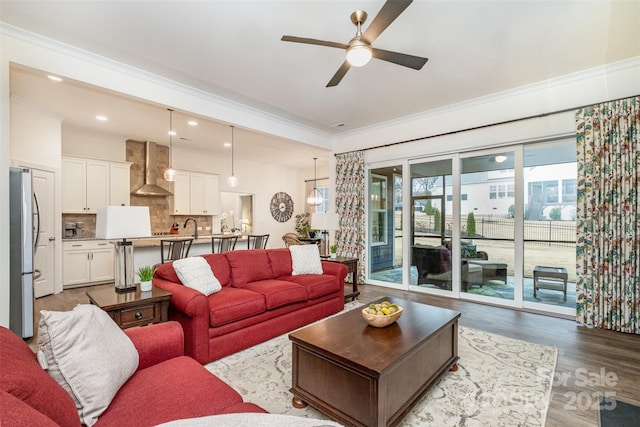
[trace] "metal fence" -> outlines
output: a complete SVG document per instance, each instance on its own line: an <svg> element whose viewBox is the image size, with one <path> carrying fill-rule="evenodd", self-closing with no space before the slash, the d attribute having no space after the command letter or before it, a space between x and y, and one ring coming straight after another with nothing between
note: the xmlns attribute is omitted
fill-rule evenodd
<svg viewBox="0 0 640 427"><path fill-rule="evenodd" d="M574 246L576 239L576 221L540 221L524 220L524 241L536 245L561 247ZM515 219L510 218L483 216L476 216L475 221L475 234L471 235L467 233L467 226L466 217L462 218L461 231L462 237L481 240L514 240ZM415 234L440 235L440 229L436 227L434 215L420 215L416 212L415 225ZM447 215L444 219L445 223L445 235L450 237L453 226L453 218Z"/></svg>

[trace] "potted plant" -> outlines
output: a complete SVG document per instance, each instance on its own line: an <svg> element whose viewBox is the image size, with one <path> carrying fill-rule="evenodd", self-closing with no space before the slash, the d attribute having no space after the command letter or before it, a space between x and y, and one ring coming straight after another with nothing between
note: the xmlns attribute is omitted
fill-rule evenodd
<svg viewBox="0 0 640 427"><path fill-rule="evenodd" d="M310 224L309 222L310 218L310 213L302 213L295 216L296 222L295 229L299 236L303 238L308 238L311 230Z"/></svg>
<svg viewBox="0 0 640 427"><path fill-rule="evenodd" d="M151 266L143 266L138 269L137 274L140 279L140 292L152 291L152 279L155 272L155 268Z"/></svg>
<svg viewBox="0 0 640 427"><path fill-rule="evenodd" d="M331 259L335 259L337 256L337 254L338 246L334 244L335 245L330 246L330 255Z"/></svg>

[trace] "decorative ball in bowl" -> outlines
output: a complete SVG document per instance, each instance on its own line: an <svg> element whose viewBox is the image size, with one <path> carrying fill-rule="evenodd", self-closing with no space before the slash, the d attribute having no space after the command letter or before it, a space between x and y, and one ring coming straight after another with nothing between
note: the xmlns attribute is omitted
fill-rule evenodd
<svg viewBox="0 0 640 427"><path fill-rule="evenodd" d="M376 304L371 304L362 310L362 315L364 319L370 326L380 328L388 326L392 324L398 320L402 314L402 307L400 307L387 301Z"/></svg>

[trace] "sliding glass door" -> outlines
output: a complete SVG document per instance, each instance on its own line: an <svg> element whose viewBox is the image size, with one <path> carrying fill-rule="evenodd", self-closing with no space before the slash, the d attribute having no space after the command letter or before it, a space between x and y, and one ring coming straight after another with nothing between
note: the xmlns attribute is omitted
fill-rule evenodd
<svg viewBox="0 0 640 427"><path fill-rule="evenodd" d="M575 140L569 139L449 155L425 159L407 159L404 164L377 165L368 171L368 228L367 279L371 282L413 291L445 295L514 307L520 307L571 315L575 313L575 276L576 157Z"/></svg>
<svg viewBox="0 0 640 427"><path fill-rule="evenodd" d="M403 189L402 168L401 164L392 166L375 168L369 171L368 194L368 216L369 232L368 247L369 279L399 285L403 284L403 259L402 255L403 235L402 219L403 211Z"/></svg>
<svg viewBox="0 0 640 427"><path fill-rule="evenodd" d="M575 309L576 265L576 185L577 175L576 148L574 139L552 143L525 147L523 175L524 205L524 230L523 297L526 304L533 307L541 303L556 312L573 314Z"/></svg>
<svg viewBox="0 0 640 427"><path fill-rule="evenodd" d="M515 183L514 168L515 152L506 151L461 158L460 224L461 282L461 292L478 296L482 298L514 301L514 277Z"/></svg>
<svg viewBox="0 0 640 427"><path fill-rule="evenodd" d="M452 254L452 205L451 201L452 187L452 159L447 159L411 164L410 168L411 184L411 246L410 250L411 262L411 285L424 289L430 289L452 291L456 270Z"/></svg>

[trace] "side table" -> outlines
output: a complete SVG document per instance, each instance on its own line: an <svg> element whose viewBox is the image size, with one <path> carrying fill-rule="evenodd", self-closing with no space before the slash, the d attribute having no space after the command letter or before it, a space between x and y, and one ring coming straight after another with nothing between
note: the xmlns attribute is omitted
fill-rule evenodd
<svg viewBox="0 0 640 427"><path fill-rule="evenodd" d="M168 313L169 301L172 294L159 288L153 287L151 291L147 292L140 292L138 284L136 292L117 293L114 288L105 288L85 291L90 303L95 305L106 311L113 320L123 329L168 321Z"/></svg>
<svg viewBox="0 0 640 427"><path fill-rule="evenodd" d="M568 276L566 268L558 267L534 266L533 273L534 280L533 289L533 295L535 299L537 296L537 290L542 289L556 290L564 292L563 293L565 303L567 299L567 282Z"/></svg>
<svg viewBox="0 0 640 427"><path fill-rule="evenodd" d="M350 293L345 290L345 299L351 298L352 302L359 297L360 292L358 290L358 258L343 257L339 256L335 258L323 258L323 260L333 262L339 263L345 265L348 269L348 273L351 273L352 276L351 281L352 289Z"/></svg>

